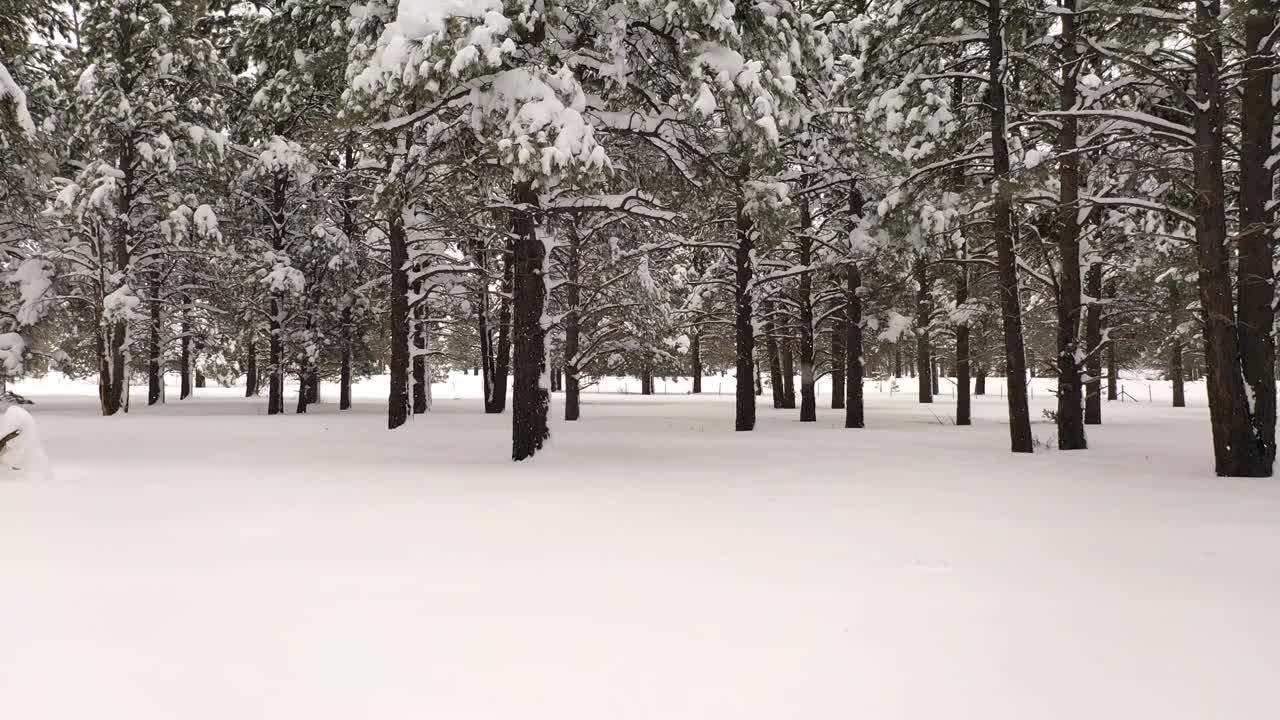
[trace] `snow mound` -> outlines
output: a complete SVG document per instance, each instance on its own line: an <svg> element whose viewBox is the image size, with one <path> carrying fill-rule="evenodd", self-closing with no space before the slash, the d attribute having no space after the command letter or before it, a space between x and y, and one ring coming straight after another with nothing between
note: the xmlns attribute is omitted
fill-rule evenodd
<svg viewBox="0 0 1280 720"><path fill-rule="evenodd" d="M42 444L34 418L24 409L16 405L10 405L0 417L0 462L5 467L15 470L46 476L51 475L51 468Z"/></svg>

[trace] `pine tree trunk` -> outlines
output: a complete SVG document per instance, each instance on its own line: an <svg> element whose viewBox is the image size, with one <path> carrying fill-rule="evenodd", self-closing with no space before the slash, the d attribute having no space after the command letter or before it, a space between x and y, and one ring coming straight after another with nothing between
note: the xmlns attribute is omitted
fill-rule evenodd
<svg viewBox="0 0 1280 720"><path fill-rule="evenodd" d="M974 384L973 395L978 396L986 395L986 384L987 374L985 364L979 363L974 375Z"/></svg>
<svg viewBox="0 0 1280 720"><path fill-rule="evenodd" d="M283 413L283 355L282 332L280 318L282 311L279 298L273 297L270 302L269 339L269 345L268 416Z"/></svg>
<svg viewBox="0 0 1280 720"><path fill-rule="evenodd" d="M700 333L695 331L692 335L690 345L691 366L692 380L692 394L698 394L702 393L702 382L703 368L701 355L700 338Z"/></svg>
<svg viewBox="0 0 1280 720"><path fill-rule="evenodd" d="M428 388L430 380L427 375L426 338L425 320L419 319L414 323L412 371L413 379L412 408L413 414L424 414L428 408Z"/></svg>
<svg viewBox="0 0 1280 720"><path fill-rule="evenodd" d="M407 234L401 209L395 208L390 219L389 247L391 280L390 297L390 386L388 402L388 429L395 429L406 423L411 407L411 400L409 387L411 366L410 351L410 324Z"/></svg>
<svg viewBox="0 0 1280 720"><path fill-rule="evenodd" d="M1064 115L1060 120L1058 139L1059 199L1057 209L1058 245L1060 268L1057 279L1056 315L1057 319L1057 402L1056 415L1058 446L1061 450L1087 449L1083 418L1083 393L1077 334L1081 321L1081 298L1079 198L1079 188L1082 183L1078 145L1078 122L1074 116ZM1077 0L1060 0L1066 12L1062 14L1060 106L1064 112L1076 109L1078 99L1077 84L1080 62L1077 53Z"/></svg>
<svg viewBox="0 0 1280 720"><path fill-rule="evenodd" d="M565 373L565 421L577 421L580 417L580 384L578 367L580 346L581 260L581 240L576 227L570 227L566 261L566 314L564 320L565 335L563 349L563 361ZM696 335L694 342L696 348Z"/></svg>
<svg viewBox="0 0 1280 720"><path fill-rule="evenodd" d="M299 368L299 374L298 378L299 384L297 402L295 408L295 414L303 414L307 412L307 408L309 404L308 381L308 374L310 371L304 362Z"/></svg>
<svg viewBox="0 0 1280 720"><path fill-rule="evenodd" d="M473 242L475 261L480 270L478 281L477 304L477 323L482 381L483 402L486 413L490 412L493 402L494 389L493 364L494 358L488 326L489 303L488 298L488 268L486 256L478 241Z"/></svg>
<svg viewBox="0 0 1280 720"><path fill-rule="evenodd" d="M351 409L352 359L352 343L350 335L351 318L350 313L350 308L346 308L343 313L344 319L343 341L341 351L339 386L339 411Z"/></svg>
<svg viewBox="0 0 1280 720"><path fill-rule="evenodd" d="M180 400L186 399L192 395L192 354L191 350L192 342L191 334L190 311L191 298L184 294L181 299L182 303L182 319L180 325L181 338L180 343Z"/></svg>
<svg viewBox="0 0 1280 720"><path fill-rule="evenodd" d="M940 368L936 356L931 356L930 361L931 372L930 375L931 393L935 396L939 394L939 386Z"/></svg>
<svg viewBox="0 0 1280 720"><path fill-rule="evenodd" d="M845 335L845 372L846 376L845 421L845 428L864 428L863 377L862 299L858 292L861 282L860 268L857 264L850 262L847 268Z"/></svg>
<svg viewBox="0 0 1280 720"><path fill-rule="evenodd" d="M847 309L835 312L832 316L830 343L832 388L831 409L844 409L846 397L845 383L846 379L846 339L845 316Z"/></svg>
<svg viewBox="0 0 1280 720"><path fill-rule="evenodd" d="M246 385L245 397L255 397L258 393L258 376L256 334L252 329L248 333L245 365Z"/></svg>
<svg viewBox="0 0 1280 720"><path fill-rule="evenodd" d="M781 354L780 358L783 386L783 409L796 409L796 399L794 383L795 367L795 360L793 342L789 337L783 337L779 344Z"/></svg>
<svg viewBox="0 0 1280 720"><path fill-rule="evenodd" d="M499 328L494 373L492 405L485 412L499 414L505 411L507 402L508 381L511 364L511 339L514 260L514 248L509 242L503 256L503 272L502 293L499 306Z"/></svg>
<svg viewBox="0 0 1280 720"><path fill-rule="evenodd" d="M903 365L902 361L901 342L896 340L894 344L893 362L894 366L893 371L894 378L899 379L904 375L902 369Z"/></svg>
<svg viewBox="0 0 1280 720"><path fill-rule="evenodd" d="M1102 349L1102 323L1103 307L1100 302L1103 288L1101 262L1094 258L1089 265L1086 294L1091 299L1085 311L1086 350L1089 354L1086 363L1086 371L1090 379L1086 385L1084 421L1086 425L1102 423L1101 405Z"/></svg>
<svg viewBox="0 0 1280 720"><path fill-rule="evenodd" d="M915 328L916 344L916 373L918 380L918 402L923 403L933 403L933 384L930 363L930 340L928 327L931 314L929 303L929 290L927 265L923 257L917 257L913 267L913 271L917 285Z"/></svg>
<svg viewBox="0 0 1280 720"><path fill-rule="evenodd" d="M1107 401L1113 401L1118 399L1118 374L1119 370L1118 355L1118 345L1115 338L1109 338L1106 349L1108 366L1107 375Z"/></svg>
<svg viewBox="0 0 1280 720"><path fill-rule="evenodd" d="M269 362L268 415L280 414L284 412L284 367L283 336L284 308L281 296L277 293L272 293L269 305ZM273 186L270 212L273 230L272 239L272 247L275 252L283 252L286 239L286 207L288 178L286 170L273 175Z"/></svg>
<svg viewBox="0 0 1280 720"><path fill-rule="evenodd" d="M744 152L739 165L735 194L735 251L734 255L735 281L735 342L736 382L735 431L750 431L754 429L756 419L755 396L752 391L752 375L754 368L754 338L752 293L754 236L753 222L747 211L744 183L750 176L750 165Z"/></svg>
<svg viewBox="0 0 1280 720"><path fill-rule="evenodd" d="M1230 259L1226 244L1227 233L1223 155L1224 94L1220 74L1223 58L1221 39L1221 0L1207 0L1196 4L1196 17L1200 28L1195 39L1196 95L1197 106L1194 113L1194 163L1196 236L1199 288L1203 319L1206 369L1216 472L1219 476L1246 477L1270 476L1271 462L1251 420L1252 410L1242 373L1239 339L1235 327Z"/></svg>
<svg viewBox="0 0 1280 720"><path fill-rule="evenodd" d="M148 405L155 405L162 400L163 376L161 369L163 352L161 337L161 304L160 299L161 285L159 272L152 272L149 296L149 340L148 373Z"/></svg>
<svg viewBox="0 0 1280 720"><path fill-rule="evenodd" d="M970 328L967 320L962 320L955 329L956 354L955 373L957 389L956 426L966 426L971 424L970 373ZM959 268L955 295L957 307L963 307L968 300L969 294L967 265L962 264Z"/></svg>
<svg viewBox="0 0 1280 720"><path fill-rule="evenodd" d="M1172 386L1172 407L1185 407L1185 387L1183 367L1183 344L1180 338L1174 337L1171 343L1169 362L1169 373Z"/></svg>
<svg viewBox="0 0 1280 720"><path fill-rule="evenodd" d="M542 324L546 290L544 278L545 246L538 236L535 215L538 198L530 180L516 184L514 199L520 209L513 211L515 246L513 262L513 327L514 345L512 358L513 374L512 392L513 430L512 458L517 462L529 458L540 450L550 434L548 424L549 392L542 384L546 356L545 337L546 331Z"/></svg>
<svg viewBox="0 0 1280 720"><path fill-rule="evenodd" d="M993 237L997 252L998 283L1004 331L1008 406L1011 448L1013 452L1033 452L1026 382L1026 359L1023 335L1021 305L1013 222L1013 189L1008 183L1010 168L1007 135L1004 77L1006 59L1003 44L1004 16L1001 0L988 0L988 104L990 115L994 198L992 202Z"/></svg>
<svg viewBox="0 0 1280 720"><path fill-rule="evenodd" d="M1275 61L1271 38L1276 29L1276 14L1271 0L1248 0L1249 11L1245 18L1245 47L1249 52L1244 65L1245 74L1241 112L1241 127L1239 219L1240 233L1236 241L1238 248L1238 313L1236 325L1244 382L1252 399L1250 420L1259 459L1249 472L1270 475L1276 454L1276 371L1274 331L1275 318L1273 212L1270 206L1273 194L1272 143L1274 116L1272 97L1272 67Z"/></svg>
<svg viewBox="0 0 1280 720"><path fill-rule="evenodd" d="M773 325L771 321L765 324L764 328L769 359L769 368L773 405L776 410L784 407L785 397L783 374L779 349L779 343L773 332Z"/></svg>

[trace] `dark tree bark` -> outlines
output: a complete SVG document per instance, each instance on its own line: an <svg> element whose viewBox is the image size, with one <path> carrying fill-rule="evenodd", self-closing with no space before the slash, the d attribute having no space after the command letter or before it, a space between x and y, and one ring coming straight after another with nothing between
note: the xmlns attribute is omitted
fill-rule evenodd
<svg viewBox="0 0 1280 720"><path fill-rule="evenodd" d="M104 301L100 299L94 304L98 330L95 345L99 362L99 395L102 414L107 417L123 410L127 412L129 395L126 346L128 339L128 321L122 317L107 317ZM126 219L133 208L137 194L135 187L135 172L138 161L134 135L130 132L120 143L118 169L124 174L119 183L119 193L116 218L106 223L106 231L109 235L110 255L104 259L104 265L114 265L115 274L124 279L130 266L133 235L132 224ZM120 41L127 44L133 36L131 32L121 32Z"/></svg>
<svg viewBox="0 0 1280 720"><path fill-rule="evenodd" d="M831 404L832 409L845 409L846 357L846 339L845 316L847 308L833 313L832 318L830 343L831 361L832 393Z"/></svg>
<svg viewBox="0 0 1280 720"><path fill-rule="evenodd" d="M493 394L491 407L486 408L486 412L497 414L506 410L508 382L511 363L511 341L514 253L514 245L509 240L506 251L502 254L504 271L499 309L499 321L498 338L494 371Z"/></svg>
<svg viewBox="0 0 1280 720"><path fill-rule="evenodd" d="M428 408L428 384L430 380L427 374L427 352L425 308L425 299L420 296L421 287L419 283L414 283L413 296L418 299L418 304L411 312L412 321L411 328L413 348L412 353L412 376L413 380L412 403L413 414L424 414Z"/></svg>
<svg viewBox="0 0 1280 720"><path fill-rule="evenodd" d="M1239 340L1234 325L1233 293L1227 239L1224 169L1224 92L1220 75L1223 60L1220 0L1207 0L1195 4L1198 29L1194 43L1196 76L1195 96L1197 105L1193 114L1196 237L1199 289L1203 318L1206 370L1216 472L1219 476L1270 476L1271 466L1267 451L1252 422L1253 409L1246 395Z"/></svg>
<svg viewBox="0 0 1280 720"><path fill-rule="evenodd" d="M1006 102L1004 83L1005 57L1003 42L1004 20L1002 0L988 0L988 103L990 122L994 198L992 202L993 237L997 252L998 285L1002 313L1008 390L1007 394L1012 452L1033 452L1026 382L1026 365L1013 220L1013 189L1008 182L1010 167L1007 141Z"/></svg>
<svg viewBox="0 0 1280 720"><path fill-rule="evenodd" d="M148 373L148 405L154 405L161 401L163 387L163 375L161 369L163 353L161 335L161 279L159 271L151 273L151 279L149 297L149 336Z"/></svg>
<svg viewBox="0 0 1280 720"><path fill-rule="evenodd" d="M958 324L955 331L956 341L956 354L955 373L957 389L956 426L966 426L971 424L970 371L970 329L967 319ZM957 307L963 306L967 302L969 294L968 279L968 267L962 263L959 268L955 294Z"/></svg>
<svg viewBox="0 0 1280 720"><path fill-rule="evenodd" d="M514 344L512 357L513 375L512 391L513 429L512 457L515 462L530 458L540 450L550 434L548 423L549 391L541 385L545 364L545 329L542 324L546 292L544 278L545 246L538 236L536 216L538 198L531 181L523 181L516 184L515 197L518 209L512 212L515 247L513 262L513 328Z"/></svg>
<svg viewBox="0 0 1280 720"><path fill-rule="evenodd" d="M192 345L190 315L190 308L191 298L184 294L181 299L182 305L182 317L180 325L180 400L189 398L192 393Z"/></svg>
<svg viewBox="0 0 1280 720"><path fill-rule="evenodd" d="M1118 374L1119 370L1118 353L1118 345L1115 338L1113 337L1108 339L1106 348L1108 368L1107 373L1107 401L1113 401L1118 399Z"/></svg>
<svg viewBox="0 0 1280 720"><path fill-rule="evenodd" d="M702 382L703 368L701 355L700 338L700 333L695 331L691 336L690 345L691 366L692 380L692 394L700 394L702 391Z"/></svg>
<svg viewBox="0 0 1280 720"><path fill-rule="evenodd" d="M1102 349L1102 327L1103 307L1100 302L1103 288L1101 263L1095 259L1089 264L1086 293L1090 299L1085 312L1086 349L1089 354L1086 361L1086 370L1090 380L1086 384L1084 421L1086 425L1102 423L1101 405Z"/></svg>
<svg viewBox="0 0 1280 720"><path fill-rule="evenodd" d="M939 394L939 379L941 372L936 356L931 356L930 361L931 368L930 377L931 391L933 395Z"/></svg>
<svg viewBox="0 0 1280 720"><path fill-rule="evenodd" d="M1172 385L1172 407L1185 407L1185 385L1183 367L1183 344L1180 338L1174 337L1171 342L1169 357L1169 374Z"/></svg>
<svg viewBox="0 0 1280 720"><path fill-rule="evenodd" d="M903 374L902 369L903 365L902 361L901 342L897 340L894 344L893 365L894 363L893 374L895 378L902 378Z"/></svg>
<svg viewBox="0 0 1280 720"><path fill-rule="evenodd" d="M978 396L986 394L986 385L987 373L985 364L978 363L974 376L974 384L973 395Z"/></svg>
<svg viewBox="0 0 1280 720"><path fill-rule="evenodd" d="M787 409L796 409L796 399L794 383L795 365L794 345L790 337L783 337L779 343L782 378L783 382L783 401L782 408Z"/></svg>
<svg viewBox="0 0 1280 720"><path fill-rule="evenodd" d="M918 402L923 403L933 403L933 382L931 378L929 323L931 315L928 270L925 259L920 255L913 264L913 272L917 285L915 328L916 342L916 371L918 379Z"/></svg>
<svg viewBox="0 0 1280 720"><path fill-rule="evenodd" d="M1238 313L1236 327L1244 382L1252 399L1250 419L1259 460L1248 472L1270 475L1276 454L1276 367L1273 331L1275 319L1273 212L1270 206L1273 194L1273 171L1269 164L1273 149L1274 108L1272 101L1273 34L1277 28L1273 0L1248 0L1249 13L1244 17L1246 58L1241 117L1240 184L1238 253Z"/></svg>
<svg viewBox="0 0 1280 720"><path fill-rule="evenodd" d="M1083 394L1078 336L1081 319L1081 299L1079 191L1082 182L1078 143L1078 121L1073 115L1064 115L1060 120L1057 142L1058 153L1059 197L1057 208L1058 248L1060 263L1056 289L1057 343L1057 402L1056 415L1058 446L1061 450L1087 449L1087 442L1082 414ZM1077 0L1059 0L1066 12L1062 14L1060 106L1063 111L1075 110L1078 101L1077 82L1081 62L1077 52Z"/></svg>
<svg viewBox="0 0 1280 720"><path fill-rule="evenodd" d="M246 380L246 386L245 397L255 397L258 393L258 383L259 379L258 374L257 356L256 333L251 328L247 337L247 344L245 368Z"/></svg>
<svg viewBox="0 0 1280 720"><path fill-rule="evenodd" d="M563 361L565 373L565 413L564 417L566 421L577 421L580 416L580 382L578 369L580 345L581 264L580 239L576 227L570 227L566 261L566 314L564 320L565 335L563 349Z"/></svg>
<svg viewBox="0 0 1280 720"><path fill-rule="evenodd" d="M751 256L754 249L754 229L752 220L747 211L745 193L742 183L750 176L750 165L744 154L740 163L735 198L735 333L736 386L735 431L750 431L754 429L756 417L755 396L752 391L752 374L754 367L754 340L752 286L753 269Z"/></svg>
<svg viewBox="0 0 1280 720"><path fill-rule="evenodd" d="M779 349L779 343L773 332L773 325L771 320L764 325L767 349L769 356L769 369L774 409L784 408L785 394L782 368Z"/></svg>
<svg viewBox="0 0 1280 720"><path fill-rule="evenodd" d="M351 320L349 307L344 312L344 325L340 364L339 389L339 410L347 410L351 408L352 363L352 341L350 335Z"/></svg>
<svg viewBox="0 0 1280 720"><path fill-rule="evenodd" d="M396 429L407 421L411 407L409 384L411 364L410 355L410 324L408 264L409 260L406 231L402 211L398 208L394 208L390 218L389 246L391 279L390 298L390 385L388 401L388 429Z"/></svg>
<svg viewBox="0 0 1280 720"><path fill-rule="evenodd" d="M799 354L801 393L800 422L816 422L815 360L814 318L813 297L813 274L811 270L806 270L800 274L797 296L799 307ZM808 200L806 195L800 199L800 231L799 236L800 264L807 268L813 261L813 240L810 233L812 222Z"/></svg>
<svg viewBox="0 0 1280 720"><path fill-rule="evenodd" d="M477 328L479 341L480 361L482 376L483 401L486 412L490 412L493 403L494 387L494 359L488 325L489 302L487 253L483 250L480 242L477 240L472 243L475 261L480 270L477 281Z"/></svg>
<svg viewBox="0 0 1280 720"><path fill-rule="evenodd" d="M860 267L852 261L847 268L845 335L846 352L845 357L846 390L845 405L845 428L864 428L863 376L862 299L858 290L861 285Z"/></svg>
<svg viewBox="0 0 1280 720"><path fill-rule="evenodd" d="M284 382L283 324L285 311L279 293L272 293L269 304L269 348L268 415L280 414L284 412L284 400L283 396ZM285 249L287 223L286 218L286 207L288 175L286 171L276 173L273 177L273 185L270 212L273 230L272 245L274 251L281 252Z"/></svg>

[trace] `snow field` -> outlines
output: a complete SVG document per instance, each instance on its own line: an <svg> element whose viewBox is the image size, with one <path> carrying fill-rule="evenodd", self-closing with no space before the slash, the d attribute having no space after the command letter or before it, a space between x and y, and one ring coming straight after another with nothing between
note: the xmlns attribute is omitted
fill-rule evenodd
<svg viewBox="0 0 1280 720"><path fill-rule="evenodd" d="M472 377L434 387L435 407L396 432L385 431L385 378L357 385L355 411L338 415L327 386L324 403L306 416L266 417L264 399L244 400L234 388L197 391L198 398L147 410L137 388L128 417L97 417L92 386L64 382L23 384L55 471L51 480L9 475L0 481L0 717L28 720L225 720L446 718L450 720L1044 718L1268 719L1280 716L1273 675L1280 662L1280 490L1272 481L1213 478L1202 385L1189 386L1189 409L1167 408L1168 384L1151 384L1152 402L1107 403L1090 451L1012 456L997 381L974 404L975 426L952 427L947 389L931 409L916 404L910 379L891 395L867 383L867 429L846 431L824 388L815 425L761 402L756 433L732 433L732 396L642 395L586 391L581 423L554 422L552 447L529 463L509 463L510 416L483 416ZM1055 430L1039 413L1054 400L1041 384L1032 403L1035 435L1049 441ZM1145 400L1146 386L1128 380L1126 391Z"/></svg>

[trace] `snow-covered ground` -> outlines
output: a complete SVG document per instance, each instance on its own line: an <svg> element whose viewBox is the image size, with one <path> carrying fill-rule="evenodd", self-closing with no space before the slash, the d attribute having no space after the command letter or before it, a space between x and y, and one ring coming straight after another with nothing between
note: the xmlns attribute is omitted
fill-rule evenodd
<svg viewBox="0 0 1280 720"><path fill-rule="evenodd" d="M554 423L552 445L532 463L509 462L510 417L481 414L472 377L435 386L435 408L396 432L385 431L385 379L360 384L355 412L340 414L328 402L305 416L266 417L263 399L245 400L236 390L203 389L195 399L148 410L137 387L128 417L100 418L91 385L34 381L14 387L31 398L54 476L0 475L0 718L19 720L721 720L1061 719L1272 720L1280 716L1280 481L1213 478L1203 388L1192 385L1187 409L1168 408L1168 384L1125 383L1136 402L1110 403L1085 452L1010 455L998 381L975 404L976 425L954 428L948 389L932 408L916 404L911 380L893 395L868 382L867 430L845 430L823 391L816 425L761 403L757 432L732 433L732 378L707 378L705 396L686 396L687 379L649 397L588 391L580 424ZM1049 442L1055 430L1039 413L1053 401L1043 384L1033 400L1036 435Z"/></svg>

